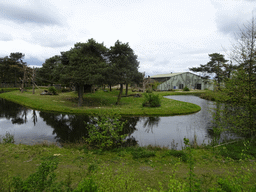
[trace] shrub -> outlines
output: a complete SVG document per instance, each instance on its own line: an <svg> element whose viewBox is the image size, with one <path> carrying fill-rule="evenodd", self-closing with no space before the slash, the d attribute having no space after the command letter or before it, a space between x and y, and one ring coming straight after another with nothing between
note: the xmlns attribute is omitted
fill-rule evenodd
<svg viewBox="0 0 256 192"><path fill-rule="evenodd" d="M147 106L152 107L159 107L161 103L160 100L159 95L156 95L152 93L146 93L144 94L145 98L145 99L142 104L143 107Z"/></svg>
<svg viewBox="0 0 256 192"><path fill-rule="evenodd" d="M190 91L188 87L187 86L183 88L183 91Z"/></svg>
<svg viewBox="0 0 256 192"><path fill-rule="evenodd" d="M171 156L179 157L183 162L187 162L188 158L186 153L183 151L171 150L167 152L165 152L169 155L173 155Z"/></svg>
<svg viewBox="0 0 256 192"><path fill-rule="evenodd" d="M2 139L4 144L10 143L14 143L15 142L14 139L14 135L12 135L8 132L6 132L5 136L1 137L3 138L0 137L0 142L1 144L1 139Z"/></svg>
<svg viewBox="0 0 256 192"><path fill-rule="evenodd" d="M131 153L134 159L143 158L151 157L155 156L156 152L155 151L151 151L141 147L137 148L134 148L134 149Z"/></svg>
<svg viewBox="0 0 256 192"><path fill-rule="evenodd" d="M103 115L99 117L95 117L94 122L95 120L95 124L88 124L88 138L82 138L91 146L96 147L102 149L109 149L120 146L124 141L128 134L122 134L123 129L126 122L124 122L120 121L120 117L119 116L115 117L105 116L107 115Z"/></svg>
<svg viewBox="0 0 256 192"><path fill-rule="evenodd" d="M57 91L55 87L53 86L49 87L48 89L53 95L57 95Z"/></svg>

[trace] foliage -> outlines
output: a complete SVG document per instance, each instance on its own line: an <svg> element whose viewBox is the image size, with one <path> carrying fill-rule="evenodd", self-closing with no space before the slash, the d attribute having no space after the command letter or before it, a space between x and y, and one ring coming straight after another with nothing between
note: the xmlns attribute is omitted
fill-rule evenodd
<svg viewBox="0 0 256 192"><path fill-rule="evenodd" d="M188 157L187 161L188 163L189 172L188 173L188 190L186 190L192 192L197 191L201 191L200 181L199 180L196 176L195 172L194 171L195 160L193 156L193 150L189 142L189 139L184 138L184 144L185 144Z"/></svg>
<svg viewBox="0 0 256 192"><path fill-rule="evenodd" d="M48 89L53 95L57 95L57 91L55 87L53 86L49 87Z"/></svg>
<svg viewBox="0 0 256 192"><path fill-rule="evenodd" d="M236 43L233 45L232 58L237 64L237 71L233 73L232 78L231 78L225 82L225 89L221 90L220 95L223 95L219 99L218 105L219 105L215 112L215 116L216 124L220 127L225 131L230 131L239 135L249 137L255 137L256 133L256 104L255 100L256 96L256 53L256 24L254 23L254 19L252 19L251 23L249 23L240 29L240 33L236 35L239 37Z"/></svg>
<svg viewBox="0 0 256 192"><path fill-rule="evenodd" d="M76 85L78 93L78 106L81 107L83 103L84 85L88 85L99 84L103 83L104 77L103 73L106 68L106 55L107 49L102 42L102 44L98 43L93 39L89 39L86 43L76 43L73 48L68 51L61 53L61 61L63 68L63 70L60 76L60 81L64 83L72 83Z"/></svg>
<svg viewBox="0 0 256 192"><path fill-rule="evenodd" d="M142 106L157 107L159 107L161 105L161 101L158 94L149 93L145 93L144 96L145 98L142 104Z"/></svg>
<svg viewBox="0 0 256 192"><path fill-rule="evenodd" d="M85 141L91 146L96 147L102 149L110 149L112 148L121 146L127 136L127 134L122 134L123 129L126 122L119 121L120 117L121 116L109 116L103 115L94 118L95 124L85 124L88 128L88 138L84 138Z"/></svg>
<svg viewBox="0 0 256 192"><path fill-rule="evenodd" d="M137 55L135 55L133 50L129 45L128 43L123 43L118 40L117 39L114 46L111 46L109 51L108 52L108 56L109 60L108 67L109 69L107 70L110 75L111 73L111 80L121 85L120 91L117 100L116 104L119 104L121 97L123 89L123 84L127 84L133 82L138 82L142 80L142 74L138 72L139 65L139 61L137 59Z"/></svg>
<svg viewBox="0 0 256 192"><path fill-rule="evenodd" d="M59 55L55 55L55 56L49 58L44 61L46 62L43 63L41 68L36 69L36 78L37 84L46 85L50 84L52 85L58 83L59 83L61 73L63 70L63 69L61 65L61 58Z"/></svg>
<svg viewBox="0 0 256 192"><path fill-rule="evenodd" d="M210 75L214 75L214 79L217 81L217 85L219 89L220 87L221 82L227 78L230 78L231 76L232 71L236 70L235 69L235 66L231 64L233 63L227 64L228 60L225 60L224 55L217 53L212 53L214 54L209 54L210 60L207 64L203 65L201 63L200 67L193 67L188 69L194 72L200 72L204 74L205 74L205 78L208 79L210 78Z"/></svg>
<svg viewBox="0 0 256 192"><path fill-rule="evenodd" d="M84 179L80 182L76 188L76 189L73 190L73 192L82 192L80 191L87 192L97 192L98 190L97 191L97 186L92 178L90 177L91 178Z"/></svg>
<svg viewBox="0 0 256 192"><path fill-rule="evenodd" d="M131 153L134 159L143 158L153 157L157 154L156 153L155 151L148 150L144 148L140 147L136 148L131 152Z"/></svg>
<svg viewBox="0 0 256 192"><path fill-rule="evenodd" d="M27 179L23 181L21 178L22 177L13 177L13 185L17 192L18 191L43 191L49 189L55 180L56 179L56 175L54 172L55 169L56 171L57 165L58 163L55 161L43 161L35 173L30 175Z"/></svg>
<svg viewBox="0 0 256 192"><path fill-rule="evenodd" d="M183 151L173 150L169 150L171 151L168 151L167 150L166 155L170 155L180 158L183 162L187 162L188 158L188 155Z"/></svg>
<svg viewBox="0 0 256 192"><path fill-rule="evenodd" d="M188 87L184 87L183 90L184 91L190 91Z"/></svg>
<svg viewBox="0 0 256 192"><path fill-rule="evenodd" d="M152 88L153 90L157 90L157 86L161 84L160 82L156 81L152 84Z"/></svg>
<svg viewBox="0 0 256 192"><path fill-rule="evenodd" d="M14 143L15 142L14 139L14 135L12 135L8 132L6 132L5 136L2 136L2 139L0 135L0 142L1 144L1 139L4 141L2 142L3 144Z"/></svg>
<svg viewBox="0 0 256 192"><path fill-rule="evenodd" d="M0 82L9 83L14 83L15 88L16 87L18 82L20 82L20 79L23 79L24 75L24 70L27 70L28 75L26 76L29 76L32 69L28 67L27 66L26 62L23 62L24 54L18 52L16 53L10 53L10 55L5 57L0 58Z"/></svg>

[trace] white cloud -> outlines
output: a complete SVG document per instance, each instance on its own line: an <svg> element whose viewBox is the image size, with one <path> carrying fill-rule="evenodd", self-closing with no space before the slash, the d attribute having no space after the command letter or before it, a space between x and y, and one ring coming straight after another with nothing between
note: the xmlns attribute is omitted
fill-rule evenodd
<svg viewBox="0 0 256 192"><path fill-rule="evenodd" d="M93 38L100 43L104 42L107 47L113 46L117 39L124 43L129 42L129 44L138 56L140 63L140 71L152 75L156 73L187 71L189 67L198 66L209 61L208 54L216 52L224 54L222 47L228 48L233 37L229 35L238 30L237 26L250 19L252 14L251 11L256 7L254 1L236 0L196 0L192 1L186 0L175 1L165 0L160 1L154 0L131 0L127 1L113 0L89 0L85 1L79 0L46 0L42 1L26 0L3 0L0 4L1 5L0 16L1 21L0 26L1 55L9 55L10 52L20 52L25 53L27 59L37 59L37 65L41 61L58 54L62 51L67 51L77 42L86 42L89 38Z"/></svg>

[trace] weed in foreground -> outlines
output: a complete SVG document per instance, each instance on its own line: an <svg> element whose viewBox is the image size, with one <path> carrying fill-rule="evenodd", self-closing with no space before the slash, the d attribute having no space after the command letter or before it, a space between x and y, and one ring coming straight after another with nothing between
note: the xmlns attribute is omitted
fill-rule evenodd
<svg viewBox="0 0 256 192"><path fill-rule="evenodd" d="M132 157L133 155L133 159L144 158L152 157L156 155L156 152L155 151L151 151L146 149L142 147L137 147L139 148L134 148L133 152L132 150L131 153Z"/></svg>
<svg viewBox="0 0 256 192"><path fill-rule="evenodd" d="M0 135L0 143L6 144L10 143L14 143L15 142L14 139L14 135L13 135L8 132L6 132L5 136L2 136L2 139Z"/></svg>

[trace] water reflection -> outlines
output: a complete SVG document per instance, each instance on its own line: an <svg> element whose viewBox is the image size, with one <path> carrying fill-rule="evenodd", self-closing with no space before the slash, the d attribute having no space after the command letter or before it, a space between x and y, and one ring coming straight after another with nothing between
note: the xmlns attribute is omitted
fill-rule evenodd
<svg viewBox="0 0 256 192"><path fill-rule="evenodd" d="M17 143L31 144L44 141L53 142L75 142L79 141L84 137L88 137L88 129L86 125L96 123L93 119L88 116L82 115L63 114L43 112L29 109L17 104L1 99L0 102L0 135L4 135L7 131L14 135L14 138ZM174 142L179 144L178 149L181 149L184 137L194 140L196 136L198 144L207 143L211 141L211 132L212 122L211 124L212 117L209 108L214 107L214 103L210 101L207 101L195 96L169 96L166 98L174 99L197 104L202 108L198 113L187 115L164 117L122 117L121 121L128 121L126 122L123 132L119 134L128 134L127 140L134 144L138 144L141 146L148 145L171 146Z"/></svg>

